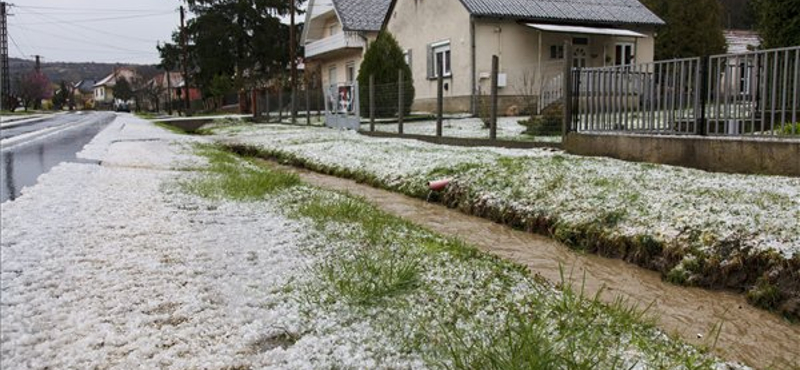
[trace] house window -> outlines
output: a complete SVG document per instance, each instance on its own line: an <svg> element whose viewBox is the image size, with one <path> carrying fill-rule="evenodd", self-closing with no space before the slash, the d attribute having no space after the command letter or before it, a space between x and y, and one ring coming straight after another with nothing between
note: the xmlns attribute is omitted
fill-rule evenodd
<svg viewBox="0 0 800 370"><path fill-rule="evenodd" d="M615 65L629 65L634 64L635 58L634 43L617 43L615 47Z"/></svg>
<svg viewBox="0 0 800 370"><path fill-rule="evenodd" d="M329 85L333 85L337 83L337 73L336 66L333 66L329 68Z"/></svg>
<svg viewBox="0 0 800 370"><path fill-rule="evenodd" d="M338 26L337 24L333 24L329 26L329 36L332 36L338 33Z"/></svg>
<svg viewBox="0 0 800 370"><path fill-rule="evenodd" d="M562 45L551 45L550 50L550 59L563 59L564 57L564 46Z"/></svg>
<svg viewBox="0 0 800 370"><path fill-rule="evenodd" d="M450 42L446 41L428 45L428 78L434 78L438 77L438 73L441 69L443 78L451 76L451 57Z"/></svg>
<svg viewBox="0 0 800 370"><path fill-rule="evenodd" d="M347 81L348 83L352 83L355 79L355 71L354 62L350 61L352 62L347 63L346 68L346 75Z"/></svg>

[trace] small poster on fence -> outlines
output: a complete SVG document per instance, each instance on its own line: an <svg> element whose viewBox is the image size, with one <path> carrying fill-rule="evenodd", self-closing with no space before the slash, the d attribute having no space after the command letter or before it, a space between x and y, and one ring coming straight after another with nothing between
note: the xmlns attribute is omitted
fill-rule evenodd
<svg viewBox="0 0 800 370"><path fill-rule="evenodd" d="M338 86L338 94L337 111L341 113L353 113L353 95L352 86Z"/></svg>

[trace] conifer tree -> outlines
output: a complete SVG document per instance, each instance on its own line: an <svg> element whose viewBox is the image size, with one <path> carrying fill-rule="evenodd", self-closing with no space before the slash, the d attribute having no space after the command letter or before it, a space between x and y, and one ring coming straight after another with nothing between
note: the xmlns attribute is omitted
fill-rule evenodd
<svg viewBox="0 0 800 370"><path fill-rule="evenodd" d="M765 49L800 45L800 1L796 0L753 0L753 3L757 21L756 26L762 41L761 47Z"/></svg>
<svg viewBox="0 0 800 370"><path fill-rule="evenodd" d="M655 56L656 60L699 56L724 53L726 49L726 44L723 33L721 18L721 7L717 0L644 0L643 3L666 22L665 26L657 31L655 46Z"/></svg>
<svg viewBox="0 0 800 370"><path fill-rule="evenodd" d="M398 98L397 94L398 70L402 69L404 81L403 109L405 114L409 113L415 94L411 69L405 61L403 52L395 38L388 32L382 31L374 42L369 45L360 67L357 79L360 87L361 114L365 116L369 114L369 76L374 74L374 82L376 86L380 85L382 89L389 89L385 91L376 92L375 101L376 117L388 117L397 114L397 105Z"/></svg>

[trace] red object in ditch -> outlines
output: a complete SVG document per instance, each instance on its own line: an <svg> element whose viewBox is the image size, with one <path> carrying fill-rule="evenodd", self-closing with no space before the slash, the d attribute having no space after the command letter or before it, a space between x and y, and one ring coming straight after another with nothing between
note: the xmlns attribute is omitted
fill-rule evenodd
<svg viewBox="0 0 800 370"><path fill-rule="evenodd" d="M448 179L440 179L442 180L431 181L427 183L429 187L430 190L435 191L440 191L444 189L449 183L452 180Z"/></svg>

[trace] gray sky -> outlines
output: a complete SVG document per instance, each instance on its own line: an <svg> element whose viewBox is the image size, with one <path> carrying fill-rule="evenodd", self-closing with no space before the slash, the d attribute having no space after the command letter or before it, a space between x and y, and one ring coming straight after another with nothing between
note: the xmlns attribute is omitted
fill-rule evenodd
<svg viewBox="0 0 800 370"><path fill-rule="evenodd" d="M154 64L160 62L155 44L170 40L172 32L179 26L179 0L4 0L11 4L8 28L9 36L9 56L28 59L37 54L43 56L46 62L64 61L69 62L111 62L145 64Z"/></svg>

